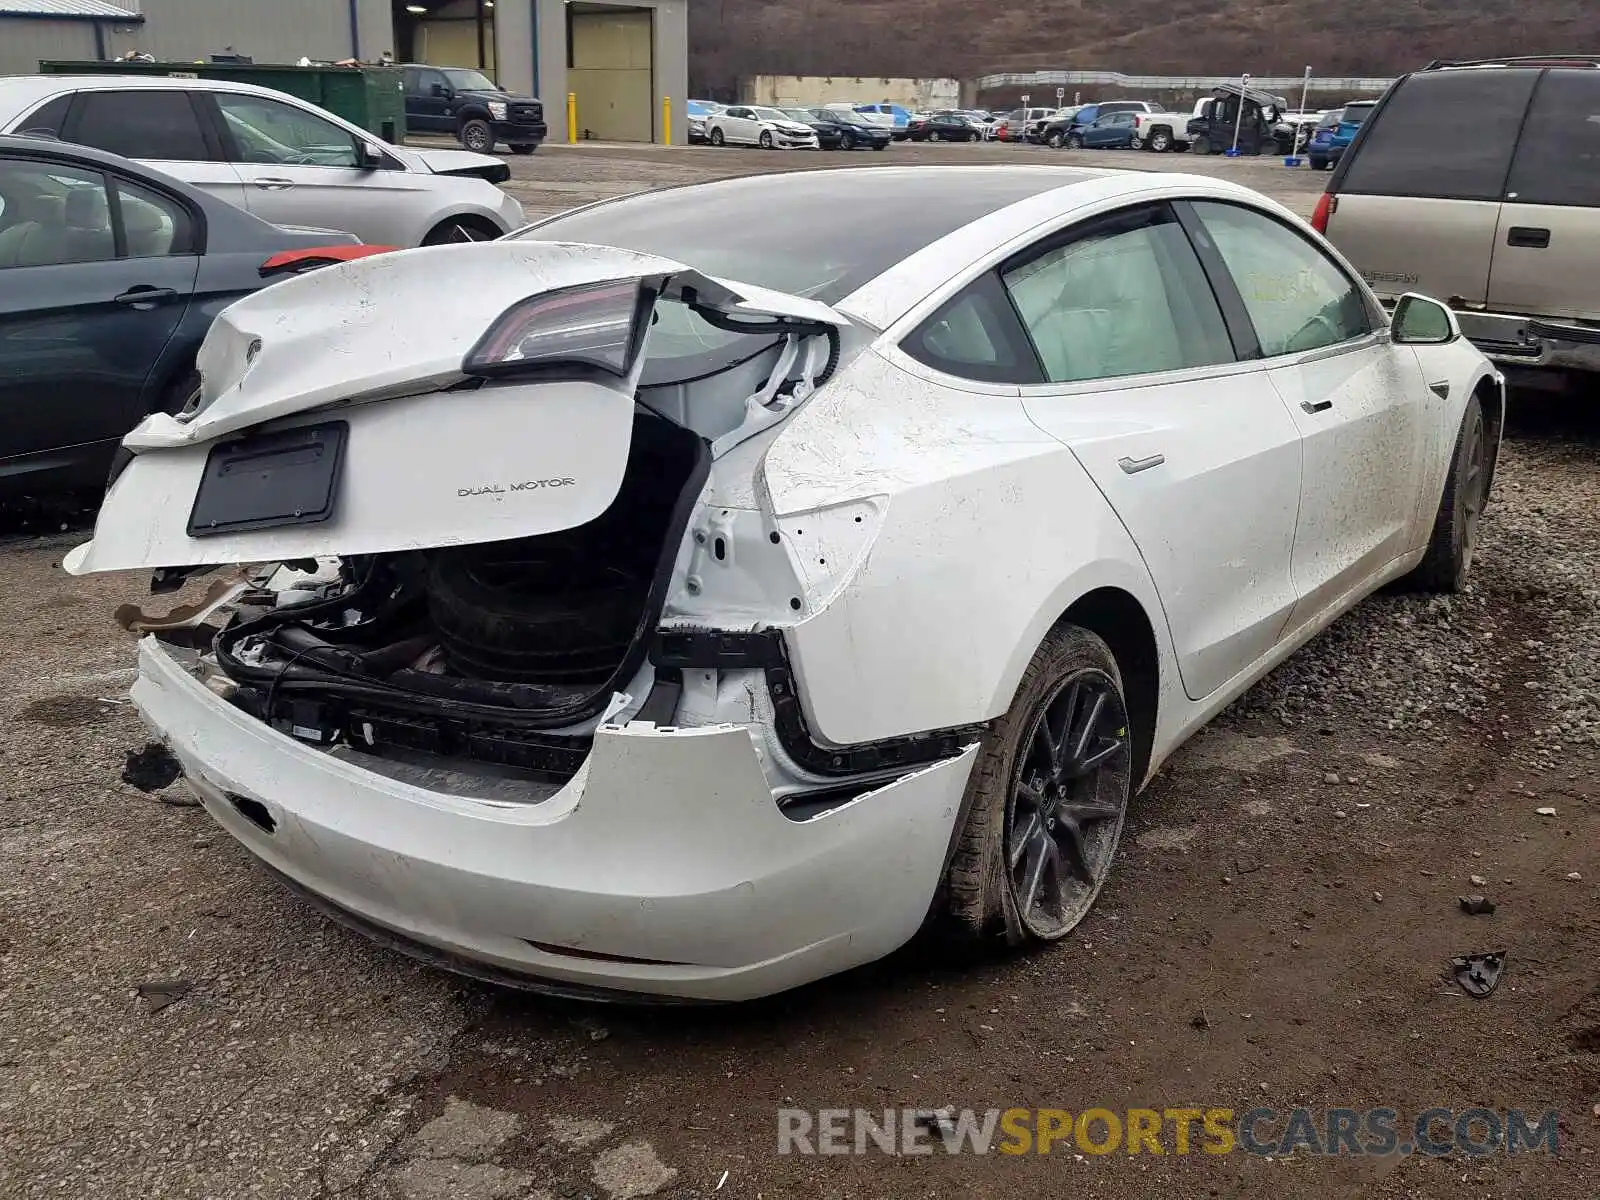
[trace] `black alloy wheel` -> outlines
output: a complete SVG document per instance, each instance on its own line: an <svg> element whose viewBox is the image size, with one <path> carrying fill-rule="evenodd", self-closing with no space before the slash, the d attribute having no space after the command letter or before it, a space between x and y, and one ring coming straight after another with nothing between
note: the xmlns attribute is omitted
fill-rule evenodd
<svg viewBox="0 0 1600 1200"><path fill-rule="evenodd" d="M1025 736L1007 804L1004 845L1006 877L1017 917L1031 936L1046 941L1061 937L1080 921L1109 873L1125 815L1130 761L1127 712L1115 681L1103 671L1088 667L1063 678L1035 712L1032 727Z"/></svg>

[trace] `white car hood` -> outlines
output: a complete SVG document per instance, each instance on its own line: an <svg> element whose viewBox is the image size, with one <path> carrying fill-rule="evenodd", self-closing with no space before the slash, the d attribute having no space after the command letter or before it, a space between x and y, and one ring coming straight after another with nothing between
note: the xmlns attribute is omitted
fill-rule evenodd
<svg viewBox="0 0 1600 1200"><path fill-rule="evenodd" d="M784 132L795 134L805 134L815 132L811 126L792 121L773 121L767 123Z"/></svg>
<svg viewBox="0 0 1600 1200"><path fill-rule="evenodd" d="M504 160L491 156L464 150L420 148L406 146L406 151L421 161L431 171L442 174L504 166Z"/></svg>

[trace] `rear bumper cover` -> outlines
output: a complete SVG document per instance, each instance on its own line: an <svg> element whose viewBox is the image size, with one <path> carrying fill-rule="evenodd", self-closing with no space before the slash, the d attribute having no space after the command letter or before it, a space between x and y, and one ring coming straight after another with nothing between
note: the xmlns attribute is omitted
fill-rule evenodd
<svg viewBox="0 0 1600 1200"><path fill-rule="evenodd" d="M588 760L573 781L542 803L508 804L462 798L401 783L294 740L254 720L214 695L153 639L143 641L133 699L144 719L172 749L211 816L260 860L354 926L398 948L466 973L556 992L713 1001L741 1000L778 992L879 958L905 943L922 924L938 888L976 748L911 774L805 822L790 821L775 804L751 732L739 725L680 730L639 723L600 729Z"/></svg>
<svg viewBox="0 0 1600 1200"><path fill-rule="evenodd" d="M1536 368L1600 372L1600 328L1576 325L1553 319L1510 314L1456 311L1463 332L1485 355L1498 364Z"/></svg>

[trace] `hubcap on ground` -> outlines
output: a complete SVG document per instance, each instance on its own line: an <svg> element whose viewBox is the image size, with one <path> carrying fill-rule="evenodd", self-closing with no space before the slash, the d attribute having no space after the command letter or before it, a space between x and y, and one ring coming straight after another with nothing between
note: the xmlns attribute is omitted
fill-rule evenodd
<svg viewBox="0 0 1600 1200"><path fill-rule="evenodd" d="M1462 569L1466 570L1471 564L1478 534L1479 520L1485 503L1488 478L1488 444L1481 410L1475 410L1473 419L1466 432L1467 444L1466 473L1457 494L1458 522L1462 532Z"/></svg>
<svg viewBox="0 0 1600 1200"><path fill-rule="evenodd" d="M1030 934L1047 941L1064 935L1083 918L1109 871L1125 814L1131 764L1126 709L1112 680L1100 670L1086 669L1066 677L1037 711L1018 758L1007 809L1005 845L1007 879L1017 914Z"/></svg>

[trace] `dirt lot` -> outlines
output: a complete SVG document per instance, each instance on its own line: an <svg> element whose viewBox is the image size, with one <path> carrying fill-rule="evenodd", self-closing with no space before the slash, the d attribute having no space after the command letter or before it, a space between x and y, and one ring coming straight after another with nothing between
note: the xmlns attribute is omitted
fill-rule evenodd
<svg viewBox="0 0 1600 1200"><path fill-rule="evenodd" d="M0 1196L517 1200L634 1197L1193 1196L1594 1197L1600 1167L1600 417L1527 400L1512 430L1470 594L1450 600L1376 596L1258 686L1182 752L1136 805L1118 870L1095 912L1068 943L1036 955L950 963L930 947L761 1005L705 1011L595 1009L501 992L428 971L331 926L276 886L175 787L151 796L119 781L125 755L145 739L123 696L133 655L110 610L145 593L137 576L69 578L58 567L72 532L0 545L0 712L5 732L0 801ZM1560 1155L1344 1160L1276 1156L778 1157L775 1109L789 1107L1287 1107L1560 1109ZM517 190L534 211L657 184L772 166L758 153L582 149L517 161ZM1506 978L1488 1001L1469 1000L1447 982L1450 955L1506 948ZM1308 209L1320 181L1272 163L1207 161ZM915 159L1009 161L1031 149L954 147L851 157L854 166ZM173 979L191 989L158 1012L137 985ZM1493 916L1464 916L1456 898L1474 891L1498 902Z"/></svg>

